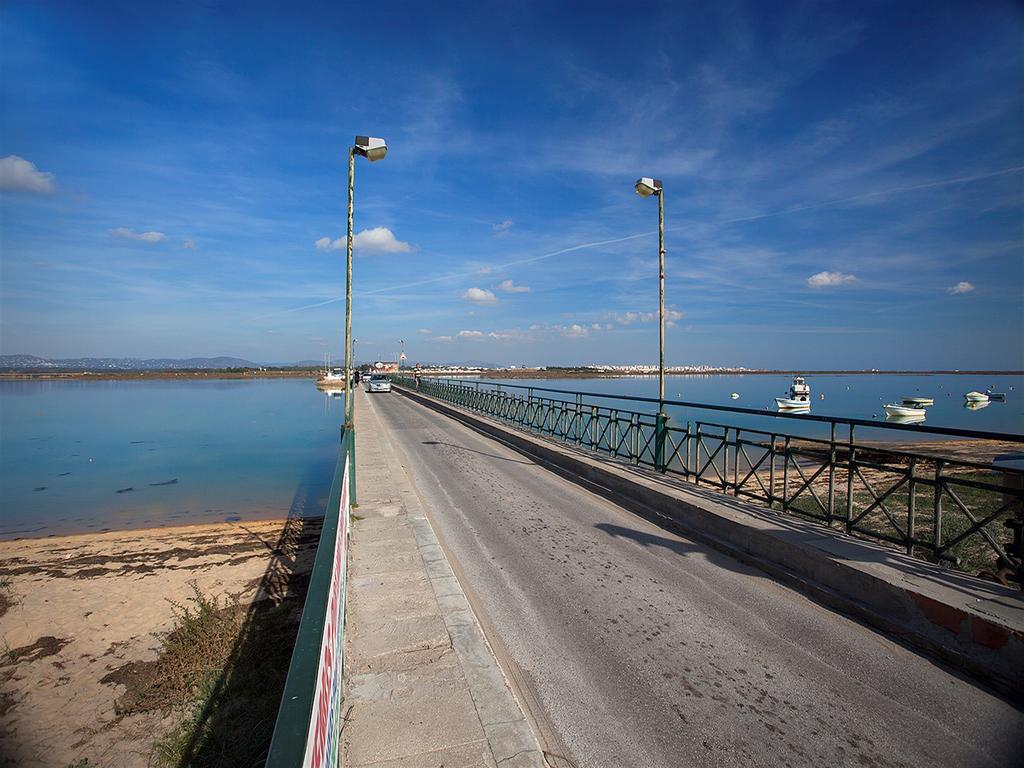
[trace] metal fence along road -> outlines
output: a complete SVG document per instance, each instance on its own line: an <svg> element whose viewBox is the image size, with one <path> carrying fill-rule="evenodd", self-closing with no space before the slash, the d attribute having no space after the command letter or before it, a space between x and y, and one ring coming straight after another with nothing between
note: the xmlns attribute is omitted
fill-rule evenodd
<svg viewBox="0 0 1024 768"><path fill-rule="evenodd" d="M942 442L933 450L908 450L862 439L863 432L881 429L938 438L963 438L983 447L985 441L1024 444L1024 435L892 424L824 416L790 414L676 401L561 390L532 386L422 377L418 385L411 377L394 376L394 383L548 437L735 495L902 549L909 554L1024 587L1022 528L1024 524L1024 467L942 454ZM728 424L730 414L749 414L778 420L779 428L761 429ZM709 416L675 425L661 412L664 406L687 408ZM810 421L829 433L827 438L799 436ZM617 407L619 403L660 408L656 412Z"/></svg>
<svg viewBox="0 0 1024 768"><path fill-rule="evenodd" d="M341 723L347 548L351 507L355 500L354 430L342 428L341 447L305 602L266 765L270 768L321 768L341 765Z"/></svg>

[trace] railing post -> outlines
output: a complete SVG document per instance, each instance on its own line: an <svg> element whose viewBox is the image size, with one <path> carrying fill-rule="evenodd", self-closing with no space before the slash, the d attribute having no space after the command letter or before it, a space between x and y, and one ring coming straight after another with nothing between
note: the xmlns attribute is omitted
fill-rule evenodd
<svg viewBox="0 0 1024 768"><path fill-rule="evenodd" d="M701 422L697 421L695 434L696 444L693 451L694 465L694 483L699 486L700 478L700 465L701 459L700 450L702 446L702 427Z"/></svg>
<svg viewBox="0 0 1024 768"><path fill-rule="evenodd" d="M788 470L791 441L791 437L787 435L784 439L783 454L784 463L783 464L783 483L782 506L783 513L788 511Z"/></svg>
<svg viewBox="0 0 1024 768"><path fill-rule="evenodd" d="M684 478L688 478L692 475L691 464L691 454L692 432L692 427L689 418L686 423L686 429L684 437L684 463L683 472Z"/></svg>
<svg viewBox="0 0 1024 768"><path fill-rule="evenodd" d="M772 509L775 499L775 476L776 454L776 445L777 437L774 433L770 435L769 452L769 508Z"/></svg>
<svg viewBox="0 0 1024 768"><path fill-rule="evenodd" d="M907 534L907 554L912 556L914 555L915 523L915 509L916 505L915 501L916 487L915 473L917 461L917 457L911 457L909 466L908 487L908 511Z"/></svg>
<svg viewBox="0 0 1024 768"><path fill-rule="evenodd" d="M723 454L723 464L721 480L722 489L723 493L727 490L729 466L729 427L723 427L723 444L722 448Z"/></svg>
<svg viewBox="0 0 1024 768"><path fill-rule="evenodd" d="M665 473L667 468L665 458L665 445L666 441L668 416L662 411L657 414L656 423L655 446L655 467L658 472Z"/></svg>
<svg viewBox="0 0 1024 768"><path fill-rule="evenodd" d="M596 405L592 405L591 408L590 435L591 448L594 450L598 450L598 437L599 433L598 426L598 410Z"/></svg>
<svg viewBox="0 0 1024 768"><path fill-rule="evenodd" d="M831 527L834 518L835 506L835 476L836 454L836 424L833 420L830 424L829 472L828 477L828 493L827 524Z"/></svg>
<svg viewBox="0 0 1024 768"><path fill-rule="evenodd" d="M735 444L733 468L734 474L733 482L734 488L734 496L739 496L739 459L742 454L741 449L741 429L737 427L735 437Z"/></svg>
<svg viewBox="0 0 1024 768"><path fill-rule="evenodd" d="M639 451L640 433L640 423L639 414L633 413L630 418L630 427L631 431L630 440L630 449L631 459L635 465L639 465L640 461Z"/></svg>
<svg viewBox="0 0 1024 768"><path fill-rule="evenodd" d="M938 560L938 557L942 539L942 471L944 463L941 459L937 459L935 464L934 483L933 491L934 495L933 502L933 552Z"/></svg>
<svg viewBox="0 0 1024 768"><path fill-rule="evenodd" d="M855 453L856 449L854 444L855 436L854 425L851 424L849 428L849 436L847 466L847 496L845 529L848 534L852 532L852 528L854 516L854 496L853 491L855 467Z"/></svg>

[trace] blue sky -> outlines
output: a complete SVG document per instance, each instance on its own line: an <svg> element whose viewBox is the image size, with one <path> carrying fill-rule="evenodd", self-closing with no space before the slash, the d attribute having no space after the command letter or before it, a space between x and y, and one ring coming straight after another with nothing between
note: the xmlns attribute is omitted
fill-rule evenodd
<svg viewBox="0 0 1024 768"><path fill-rule="evenodd" d="M386 137L390 152L382 163L357 162L354 329L359 359L392 356L403 338L410 359L539 364L656 361L657 351L657 203L634 195L633 180L644 174L664 179L667 227L668 362L780 367L1024 368L1024 12L1017 3L982 3L460 3L4 3L0 11L0 195L0 350L7 354L134 356L236 355L264 362L340 356L342 312L346 151L356 133Z"/></svg>

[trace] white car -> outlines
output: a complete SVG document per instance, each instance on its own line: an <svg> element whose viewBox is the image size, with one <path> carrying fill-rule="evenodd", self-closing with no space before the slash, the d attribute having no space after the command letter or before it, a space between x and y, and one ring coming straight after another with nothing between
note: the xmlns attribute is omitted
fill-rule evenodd
<svg viewBox="0 0 1024 768"><path fill-rule="evenodd" d="M391 382L388 376L381 374L372 374L367 380L366 391L370 393L379 392L391 393Z"/></svg>

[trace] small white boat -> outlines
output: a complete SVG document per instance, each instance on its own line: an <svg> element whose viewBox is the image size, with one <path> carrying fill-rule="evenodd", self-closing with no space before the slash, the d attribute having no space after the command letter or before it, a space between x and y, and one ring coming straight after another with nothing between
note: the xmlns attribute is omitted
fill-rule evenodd
<svg viewBox="0 0 1024 768"><path fill-rule="evenodd" d="M923 419L926 414L926 410L922 407L914 407L905 405L893 404L887 404L883 406L886 414L893 417L919 417Z"/></svg>
<svg viewBox="0 0 1024 768"><path fill-rule="evenodd" d="M793 411L810 411L810 403L811 402L789 398L775 398L776 404L780 410Z"/></svg>
<svg viewBox="0 0 1024 768"><path fill-rule="evenodd" d="M975 403L988 402L990 398L988 394L976 391L972 391L964 394L965 400L969 403Z"/></svg>
<svg viewBox="0 0 1024 768"><path fill-rule="evenodd" d="M730 394L731 399L736 400L740 397L739 393L734 392Z"/></svg>
<svg viewBox="0 0 1024 768"><path fill-rule="evenodd" d="M925 415L909 416L889 415L887 414L885 421L888 423L911 424L921 423L925 421Z"/></svg>
<svg viewBox="0 0 1024 768"><path fill-rule="evenodd" d="M934 406L934 399L930 397L916 396L905 396L900 399L904 406L917 407Z"/></svg>
<svg viewBox="0 0 1024 768"><path fill-rule="evenodd" d="M780 410L795 411L800 411L809 410L811 405L810 394L810 388L803 377L794 376L789 392L789 397L781 397L775 398L776 404Z"/></svg>

